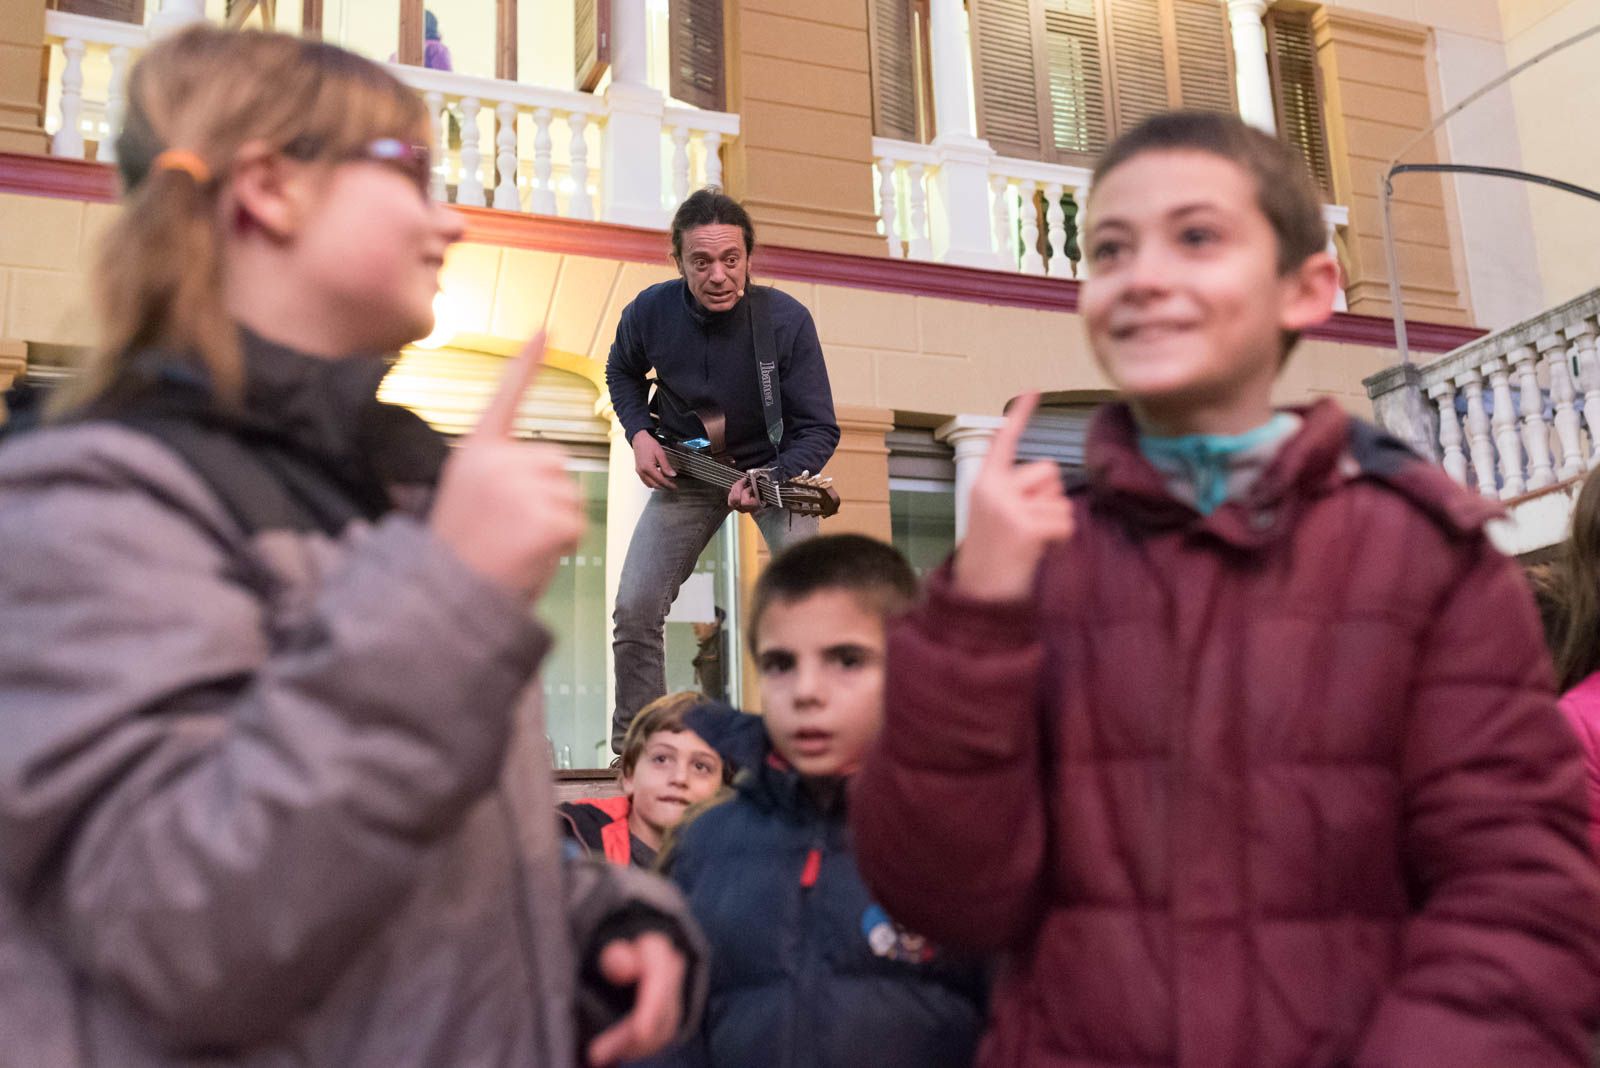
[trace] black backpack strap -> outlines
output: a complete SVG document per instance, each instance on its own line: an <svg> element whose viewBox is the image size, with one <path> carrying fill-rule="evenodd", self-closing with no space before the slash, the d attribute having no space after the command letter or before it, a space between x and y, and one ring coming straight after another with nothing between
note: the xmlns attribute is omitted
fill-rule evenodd
<svg viewBox="0 0 1600 1068"><path fill-rule="evenodd" d="M131 413L115 421L155 439L183 459L247 535L272 530L318 531L335 537L360 513L346 496L312 465L267 442L246 442L235 433L186 418L148 413Z"/></svg>
<svg viewBox="0 0 1600 1068"><path fill-rule="evenodd" d="M756 359L764 422L768 438L777 453L783 436L783 418L776 343L770 305L770 287L749 285L746 299L749 303L753 346Z"/></svg>

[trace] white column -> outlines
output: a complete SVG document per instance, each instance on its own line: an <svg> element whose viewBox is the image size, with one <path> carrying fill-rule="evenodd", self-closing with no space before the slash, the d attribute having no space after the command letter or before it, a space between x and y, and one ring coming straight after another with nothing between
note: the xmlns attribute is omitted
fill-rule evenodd
<svg viewBox="0 0 1600 1068"><path fill-rule="evenodd" d="M925 181L925 165L919 162L912 162L906 170L909 217L909 228L907 244L907 258L925 260L932 257L932 247L928 234L928 200Z"/></svg>
<svg viewBox="0 0 1600 1068"><path fill-rule="evenodd" d="M877 161L879 177L879 198L880 214L889 255L894 260L903 256L903 245L897 229L898 219L896 173L898 165L895 160L881 156Z"/></svg>
<svg viewBox="0 0 1600 1068"><path fill-rule="evenodd" d="M204 0L162 0L159 12L151 19L150 28L152 33L157 35L181 28L193 22L204 20Z"/></svg>
<svg viewBox="0 0 1600 1068"><path fill-rule="evenodd" d="M988 175L995 154L987 142L978 138L973 119L973 94L969 52L964 25L963 0L931 0L929 14L929 43L937 135L932 143L939 153L939 165L934 176L934 194L940 213L933 233L933 254L940 262L991 269L994 260Z"/></svg>
<svg viewBox="0 0 1600 1068"><path fill-rule="evenodd" d="M1235 63L1237 94L1241 118L1270 134L1277 134L1267 54L1267 44L1263 17L1268 5L1266 0L1227 0Z"/></svg>
<svg viewBox="0 0 1600 1068"><path fill-rule="evenodd" d="M479 115L482 105L476 97L466 97L460 101L461 120L460 175L458 181L456 203L462 205L485 206L486 202L481 169Z"/></svg>
<svg viewBox="0 0 1600 1068"><path fill-rule="evenodd" d="M649 489L642 484L635 472L633 452L615 415L608 397L603 395L596 403L596 413L609 422L609 443L607 489L605 576L605 597L607 626L605 630L606 662L606 705L608 722L615 705L614 661L610 653L610 611L615 604L623 565L632 536L649 496Z"/></svg>
<svg viewBox="0 0 1600 1068"><path fill-rule="evenodd" d="M964 5L962 0L931 0L929 14L929 41L936 127L940 138L950 134L974 138L972 77L964 23Z"/></svg>
<svg viewBox="0 0 1600 1068"><path fill-rule="evenodd" d="M1584 398L1584 420L1588 429L1590 454L1588 461L1590 467L1600 458L1600 356L1596 350L1596 321L1591 318L1565 328L1563 332L1574 351L1574 357L1578 370L1578 387Z"/></svg>
<svg viewBox="0 0 1600 1068"><path fill-rule="evenodd" d="M954 448L956 473L955 494L956 515L955 522L955 535L958 542L965 536L968 521L970 494L994 436L1004 421L1000 416L958 415L935 430L935 439L949 443Z"/></svg>
<svg viewBox="0 0 1600 1068"><path fill-rule="evenodd" d="M611 0L612 80L605 93L609 113L602 130L601 220L651 228L665 228L671 215L663 206L662 171L663 93L647 83L648 12L646 0Z"/></svg>
<svg viewBox="0 0 1600 1068"><path fill-rule="evenodd" d="M520 196L517 180L519 164L517 146L517 108L512 102L501 102L496 109L498 127L496 165L498 179L493 198L493 208L504 210L521 210Z"/></svg>
<svg viewBox="0 0 1600 1068"><path fill-rule="evenodd" d="M552 177L552 159L553 141L550 130L552 115L551 109L542 107L534 110L534 121L535 127L533 184L530 207L533 212L549 215L557 214L557 204Z"/></svg>

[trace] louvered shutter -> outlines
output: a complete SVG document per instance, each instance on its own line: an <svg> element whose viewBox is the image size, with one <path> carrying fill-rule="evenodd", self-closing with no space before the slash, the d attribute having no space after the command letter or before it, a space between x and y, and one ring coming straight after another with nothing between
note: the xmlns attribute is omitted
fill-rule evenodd
<svg viewBox="0 0 1600 1068"><path fill-rule="evenodd" d="M1269 13L1267 26L1277 124L1281 138L1298 148L1315 178L1326 193L1332 194L1331 168L1325 133L1318 68L1310 15L1306 13L1274 10Z"/></svg>
<svg viewBox="0 0 1600 1068"><path fill-rule="evenodd" d="M916 107L914 49L915 41L909 0L872 0L870 25L874 119L874 131L877 136L910 141L918 140Z"/></svg>
<svg viewBox="0 0 1600 1068"><path fill-rule="evenodd" d="M1086 155L1098 153L1108 142L1108 114L1100 32L1094 0L1044 0L1044 41L1047 64L1050 123L1054 147L1062 152Z"/></svg>
<svg viewBox="0 0 1600 1068"><path fill-rule="evenodd" d="M1157 0L1107 0L1105 7L1109 32L1117 131L1126 131L1151 115L1170 109L1171 99L1161 7Z"/></svg>
<svg viewBox="0 0 1600 1068"><path fill-rule="evenodd" d="M722 0L669 0L669 34L670 94L680 101L706 110L721 111L724 106Z"/></svg>
<svg viewBox="0 0 1600 1068"><path fill-rule="evenodd" d="M575 0L574 21L575 53L575 85L579 91L592 92L610 65L610 0Z"/></svg>
<svg viewBox="0 0 1600 1068"><path fill-rule="evenodd" d="M1174 37L1179 75L1179 102L1183 108L1236 113L1234 76L1231 66L1231 43L1225 8L1219 0L1172 0Z"/></svg>
<svg viewBox="0 0 1600 1068"><path fill-rule="evenodd" d="M1035 14L1039 0L968 0L980 133L999 153L1039 159L1044 147L1040 77L1042 64L1038 56Z"/></svg>
<svg viewBox="0 0 1600 1068"><path fill-rule="evenodd" d="M145 0L48 0L46 5L49 9L124 22L142 24L144 20Z"/></svg>

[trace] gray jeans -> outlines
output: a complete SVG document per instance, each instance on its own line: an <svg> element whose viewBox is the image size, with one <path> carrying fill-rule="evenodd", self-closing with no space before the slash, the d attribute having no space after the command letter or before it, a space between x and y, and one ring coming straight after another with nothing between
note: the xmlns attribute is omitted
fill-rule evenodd
<svg viewBox="0 0 1600 1068"><path fill-rule="evenodd" d="M612 736L612 750L620 754L625 731L639 709L666 692L663 633L664 620L681 586L692 573L700 555L730 511L724 490L685 479L676 491L653 490L631 539L622 571L614 613L613 647L616 689ZM770 550L775 554L786 546L819 533L817 516L797 516L783 509L768 507L756 513L754 518Z"/></svg>

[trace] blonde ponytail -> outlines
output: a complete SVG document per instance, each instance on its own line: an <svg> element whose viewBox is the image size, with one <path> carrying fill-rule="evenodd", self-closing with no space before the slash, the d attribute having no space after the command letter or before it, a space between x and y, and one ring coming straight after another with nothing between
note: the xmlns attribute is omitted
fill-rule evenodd
<svg viewBox="0 0 1600 1068"><path fill-rule="evenodd" d="M131 358L151 348L192 363L208 377L214 396L225 405L240 401L244 376L237 328L228 312L224 291L224 194L231 162L245 143L257 142L305 161L346 159L377 138L427 139L429 118L421 99L379 65L334 46L281 34L197 26L162 40L140 59L129 78L127 116L116 150L125 190L122 213L103 238L92 280L100 315L101 341L89 366L51 401L56 416L113 404L126 388Z"/></svg>

